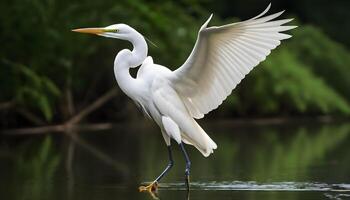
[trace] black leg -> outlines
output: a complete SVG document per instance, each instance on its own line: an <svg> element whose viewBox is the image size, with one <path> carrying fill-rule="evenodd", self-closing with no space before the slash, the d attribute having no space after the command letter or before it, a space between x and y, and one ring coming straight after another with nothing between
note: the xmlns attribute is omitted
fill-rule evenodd
<svg viewBox="0 0 350 200"><path fill-rule="evenodd" d="M167 146L168 150L169 160L169 162L167 166L163 172L159 175L155 181L157 182L161 180L163 177L163 176L167 174L168 172L172 167L174 163L172 155L171 146L169 146L171 145Z"/></svg>
<svg viewBox="0 0 350 200"><path fill-rule="evenodd" d="M140 186L139 189L140 192L145 191L149 191L152 196L153 197L157 197L155 196L157 191L158 185L158 181L160 181L162 177L166 175L167 173L172 167L174 163L173 161L171 149L170 144L168 147L169 161L169 163L163 172L157 177L155 181L153 181L150 185L146 186Z"/></svg>
<svg viewBox="0 0 350 200"><path fill-rule="evenodd" d="M190 187L189 186L189 181L190 171L191 163L188 155L184 147L183 143L180 143L180 146L182 151L185 158L186 163L185 176L185 180L187 189L188 191Z"/></svg>

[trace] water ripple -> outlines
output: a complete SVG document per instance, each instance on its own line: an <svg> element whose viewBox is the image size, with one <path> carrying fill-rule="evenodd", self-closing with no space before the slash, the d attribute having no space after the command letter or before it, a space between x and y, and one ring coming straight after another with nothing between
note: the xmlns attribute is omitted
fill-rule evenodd
<svg viewBox="0 0 350 200"><path fill-rule="evenodd" d="M213 181L214 182L191 182L191 190L236 190L240 191L244 190L255 191L318 191L341 192L350 192L350 184L345 183L335 184L324 183L312 182L278 182L264 183L260 183L253 181L244 182L242 181L237 181L229 182L225 181L221 182L217 182ZM168 190L180 190L184 188L184 183L162 183L159 185L159 189Z"/></svg>

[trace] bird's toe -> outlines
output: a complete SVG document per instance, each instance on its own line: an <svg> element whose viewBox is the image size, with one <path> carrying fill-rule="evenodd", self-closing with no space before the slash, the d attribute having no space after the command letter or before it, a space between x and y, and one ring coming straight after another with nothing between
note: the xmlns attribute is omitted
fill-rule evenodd
<svg viewBox="0 0 350 200"><path fill-rule="evenodd" d="M147 186L140 186L139 188L139 192L141 192L146 191L151 192L153 193L157 191L158 187L158 183L159 182L155 181L153 182Z"/></svg>

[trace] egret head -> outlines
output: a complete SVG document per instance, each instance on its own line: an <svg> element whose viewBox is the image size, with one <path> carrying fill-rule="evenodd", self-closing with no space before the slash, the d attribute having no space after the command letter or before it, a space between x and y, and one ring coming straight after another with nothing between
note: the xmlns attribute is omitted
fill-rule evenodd
<svg viewBox="0 0 350 200"><path fill-rule="evenodd" d="M96 28L83 28L77 29L71 30L75 32L84 33L93 34L106 37L115 38L124 40L128 40L136 31L131 27L125 24L114 24L106 27Z"/></svg>

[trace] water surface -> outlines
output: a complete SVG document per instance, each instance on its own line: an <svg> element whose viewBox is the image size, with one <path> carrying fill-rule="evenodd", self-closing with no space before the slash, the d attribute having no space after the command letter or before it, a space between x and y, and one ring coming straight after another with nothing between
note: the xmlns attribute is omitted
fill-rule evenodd
<svg viewBox="0 0 350 200"><path fill-rule="evenodd" d="M159 199L250 199L291 199L350 199L350 125L346 123L330 123L324 124L319 122L287 123L275 125L249 124L239 124L228 121L201 123L219 147L211 157L205 159L194 147L186 146L192 162L191 179L193 185L189 194L184 190L184 160L177 144L173 148L175 164L172 170L161 182L158 194ZM0 146L0 191L1 199L100 199L152 199L147 193L139 193L137 189L140 184L151 181L163 170L167 163L167 151L161 135L156 127L148 123L135 123L131 124L119 124L108 130L65 134L58 133L34 136L2 136Z"/></svg>

